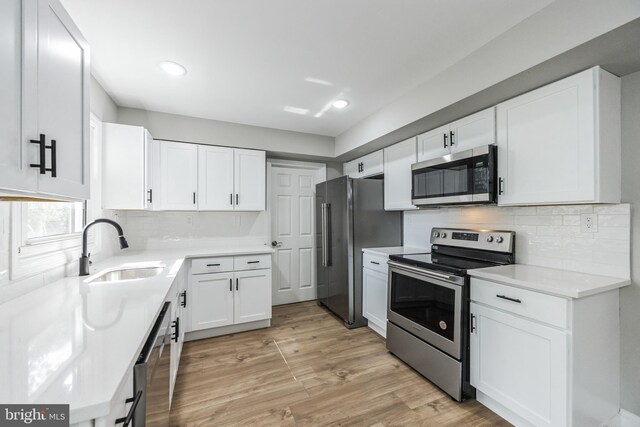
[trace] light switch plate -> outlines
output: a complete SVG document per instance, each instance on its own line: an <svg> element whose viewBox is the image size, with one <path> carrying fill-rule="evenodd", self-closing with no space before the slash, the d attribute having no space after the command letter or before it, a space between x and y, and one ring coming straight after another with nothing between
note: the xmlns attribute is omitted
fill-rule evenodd
<svg viewBox="0 0 640 427"><path fill-rule="evenodd" d="M597 214L589 214L581 214L581 232L586 233L594 233L598 231L598 218Z"/></svg>

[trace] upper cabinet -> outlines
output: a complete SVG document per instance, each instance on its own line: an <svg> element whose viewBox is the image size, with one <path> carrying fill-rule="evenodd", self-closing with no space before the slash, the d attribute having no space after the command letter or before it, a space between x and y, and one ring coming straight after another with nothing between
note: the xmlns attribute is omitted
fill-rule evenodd
<svg viewBox="0 0 640 427"><path fill-rule="evenodd" d="M102 201L104 209L153 209L159 196L158 192L154 192L153 178L154 166L154 160L159 155L153 151L158 149L158 144L153 144L153 138L147 130L139 126L132 126L110 123L103 123L103 158Z"/></svg>
<svg viewBox="0 0 640 427"><path fill-rule="evenodd" d="M0 85L3 95L0 101L0 188L9 194L62 199L88 199L89 194L89 46L58 0L19 1L7 0L0 5L0 21L5 39L0 46L0 57L6 66L0 72Z"/></svg>
<svg viewBox="0 0 640 427"><path fill-rule="evenodd" d="M385 210L402 210L417 209L412 203L411 190L411 182L412 178L411 165L417 162L417 155L416 138L413 137L384 149L384 206Z"/></svg>
<svg viewBox="0 0 640 427"><path fill-rule="evenodd" d="M198 146L194 144L181 143L166 141L160 141L160 161L159 172L160 180L159 184L160 188L160 202L162 210L197 210L198 174Z"/></svg>
<svg viewBox="0 0 640 427"><path fill-rule="evenodd" d="M372 176L379 175L384 173L383 166L383 150L379 150L357 159L351 161L344 164L343 169L343 174L353 178L364 178Z"/></svg>
<svg viewBox="0 0 640 427"><path fill-rule="evenodd" d="M621 198L620 79L598 67L590 69L497 105L497 129L499 176L499 205L557 204L574 203L619 203Z"/></svg>
<svg viewBox="0 0 640 427"><path fill-rule="evenodd" d="M233 211L263 211L266 207L266 153L263 151L199 145L198 150L198 210Z"/></svg>
<svg viewBox="0 0 640 427"><path fill-rule="evenodd" d="M485 145L494 144L496 140L495 131L495 106L463 118L451 123L418 135L418 149L417 160L418 162L435 158Z"/></svg>

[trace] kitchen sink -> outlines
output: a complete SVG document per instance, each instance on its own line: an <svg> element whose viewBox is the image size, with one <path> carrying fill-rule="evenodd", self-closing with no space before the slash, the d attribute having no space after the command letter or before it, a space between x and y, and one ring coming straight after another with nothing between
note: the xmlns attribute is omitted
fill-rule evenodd
<svg viewBox="0 0 640 427"><path fill-rule="evenodd" d="M164 267L158 266L154 266L152 267L148 267L126 268L108 271L105 272L89 280L88 282L110 282L143 279L156 276L163 271Z"/></svg>

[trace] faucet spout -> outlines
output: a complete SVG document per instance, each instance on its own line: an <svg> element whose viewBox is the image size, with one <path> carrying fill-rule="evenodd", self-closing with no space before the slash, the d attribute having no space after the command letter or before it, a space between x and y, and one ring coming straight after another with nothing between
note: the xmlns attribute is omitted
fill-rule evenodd
<svg viewBox="0 0 640 427"><path fill-rule="evenodd" d="M82 237L82 254L79 260L79 275L84 276L89 275L90 259L90 255L88 252L88 230L93 226L100 223L106 223L112 225L117 231L121 250L128 248L128 243L124 235L122 227L115 221L105 218L99 218L89 223L84 227Z"/></svg>

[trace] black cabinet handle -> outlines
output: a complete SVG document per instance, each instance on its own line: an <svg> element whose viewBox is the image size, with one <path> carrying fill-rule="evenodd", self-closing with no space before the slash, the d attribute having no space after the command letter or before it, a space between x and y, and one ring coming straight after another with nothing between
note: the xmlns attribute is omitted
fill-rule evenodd
<svg viewBox="0 0 640 427"><path fill-rule="evenodd" d="M30 140L30 143L39 144L38 150L39 152L39 164L30 164L30 167L38 168L40 174L46 174L45 149L45 134L40 134L38 140Z"/></svg>
<svg viewBox="0 0 640 427"><path fill-rule="evenodd" d="M470 315L470 332L472 333L476 330L475 321L476 317L472 312Z"/></svg>
<svg viewBox="0 0 640 427"><path fill-rule="evenodd" d="M180 319L179 317L174 321L172 323L173 328L174 326L174 334L172 337L173 341L177 343L179 338L180 333L179 330L180 326L179 324Z"/></svg>
<svg viewBox="0 0 640 427"><path fill-rule="evenodd" d="M233 279L231 278L229 279L230 285L230 292L234 291L233 290Z"/></svg>
<svg viewBox="0 0 640 427"><path fill-rule="evenodd" d="M193 204L196 204L196 192L193 192Z"/></svg>
<svg viewBox="0 0 640 427"><path fill-rule="evenodd" d="M230 197L230 205L233 205L233 195L231 192Z"/></svg>
<svg viewBox="0 0 640 427"><path fill-rule="evenodd" d="M371 264L380 265L380 263L379 262L371 261L370 262Z"/></svg>
<svg viewBox="0 0 640 427"><path fill-rule="evenodd" d="M444 144L444 148L447 148L448 147L447 143L448 135L445 133L443 137Z"/></svg>
<svg viewBox="0 0 640 427"><path fill-rule="evenodd" d="M57 144L56 140L51 139L51 145L44 147L51 150L51 168L44 169L47 171L50 171L53 178L57 177Z"/></svg>
<svg viewBox="0 0 640 427"><path fill-rule="evenodd" d="M236 194L235 199L236 199L235 201L237 206L239 203L239 194Z"/></svg>
<svg viewBox="0 0 640 427"><path fill-rule="evenodd" d="M187 292L186 290L181 293L182 300L181 305L182 307L186 307L187 301Z"/></svg>
<svg viewBox="0 0 640 427"><path fill-rule="evenodd" d="M213 264L206 264L207 267L211 267L220 266L220 264L219 263L215 263Z"/></svg>
<svg viewBox="0 0 640 427"><path fill-rule="evenodd" d="M135 413L136 408L141 399L143 393L140 389L133 398L126 399L126 403L134 402L133 403L126 417L118 418L115 420L115 424L124 423L122 427L128 427L132 420Z"/></svg>
<svg viewBox="0 0 640 427"><path fill-rule="evenodd" d="M256 264L260 262L259 260L257 261L248 261L247 264Z"/></svg>
<svg viewBox="0 0 640 427"><path fill-rule="evenodd" d="M501 195L504 193L503 185L504 183L504 179L501 177L499 177L498 180L498 194Z"/></svg>
<svg viewBox="0 0 640 427"><path fill-rule="evenodd" d="M455 135L453 131L450 131L450 146L453 146L454 144L454 135Z"/></svg>
<svg viewBox="0 0 640 427"><path fill-rule="evenodd" d="M508 297L504 295L501 295L497 294L496 297L502 299L517 303L520 303L523 302L519 299Z"/></svg>
<svg viewBox="0 0 640 427"><path fill-rule="evenodd" d="M240 279L236 278L236 291L238 291L239 287L239 280Z"/></svg>
<svg viewBox="0 0 640 427"><path fill-rule="evenodd" d="M152 189L148 189L150 190L147 190L147 192L149 196L147 200L149 203L153 203Z"/></svg>

